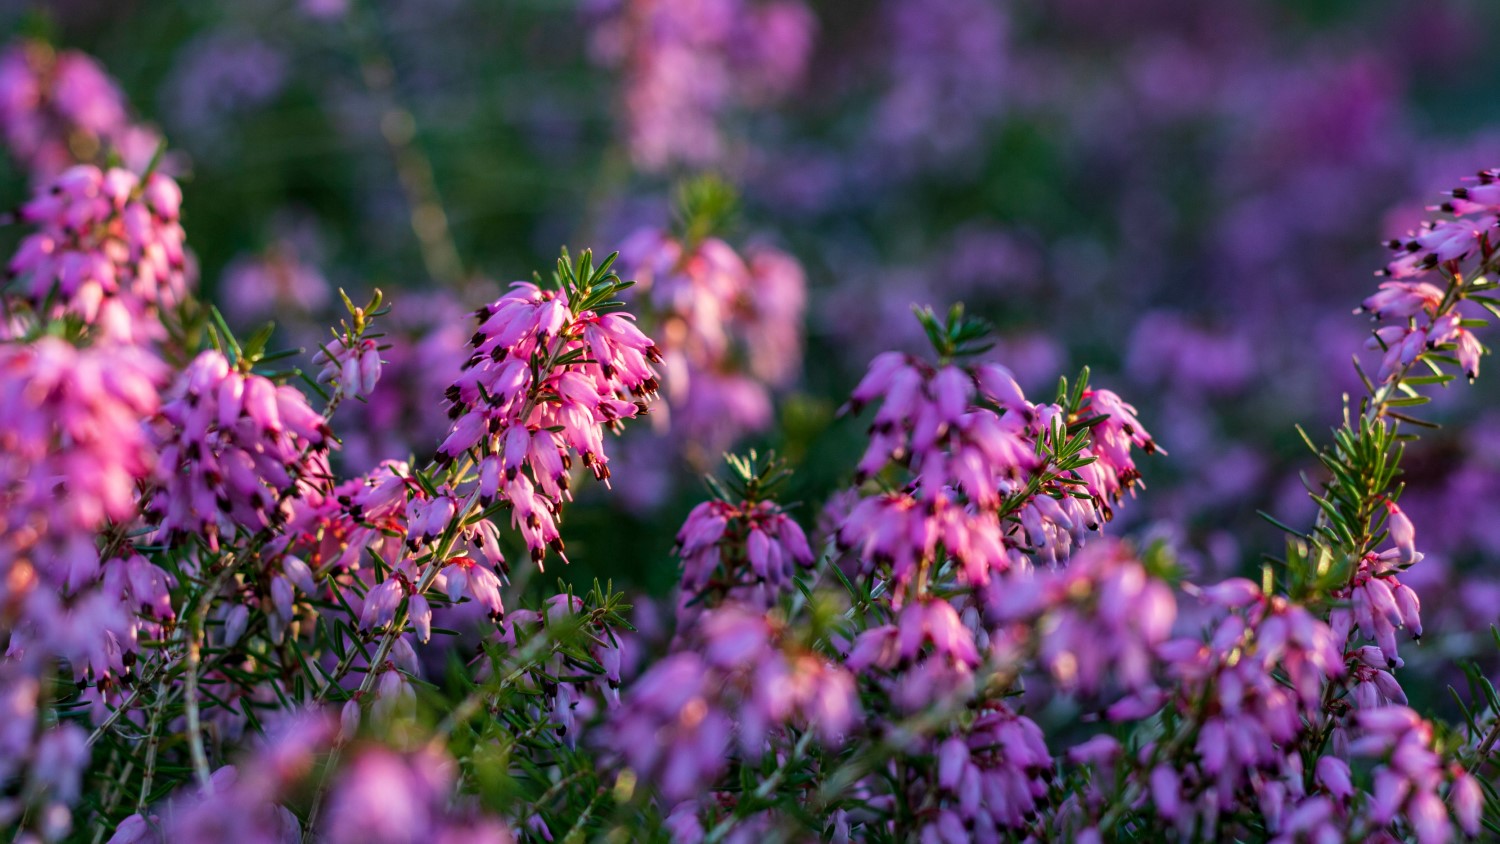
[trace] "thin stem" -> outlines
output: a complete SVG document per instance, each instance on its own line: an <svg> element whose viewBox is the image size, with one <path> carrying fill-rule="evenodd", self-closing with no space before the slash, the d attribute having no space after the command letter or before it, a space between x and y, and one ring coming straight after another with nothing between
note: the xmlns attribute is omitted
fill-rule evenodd
<svg viewBox="0 0 1500 844"><path fill-rule="evenodd" d="M136 807L137 813L144 814L149 803L149 797L154 780L159 742L159 730L162 713L166 700L165 690L158 687L158 693L148 726L147 748L144 763L143 781Z"/></svg>
<svg viewBox="0 0 1500 844"><path fill-rule="evenodd" d="M205 792L211 789L211 774L202 736L200 708L198 688L203 630L209 610L215 596L222 587L234 565L234 559L232 553L224 559L222 569L199 598L191 616L186 635L186 652L184 662L184 687L185 707L190 755L196 779Z"/></svg>

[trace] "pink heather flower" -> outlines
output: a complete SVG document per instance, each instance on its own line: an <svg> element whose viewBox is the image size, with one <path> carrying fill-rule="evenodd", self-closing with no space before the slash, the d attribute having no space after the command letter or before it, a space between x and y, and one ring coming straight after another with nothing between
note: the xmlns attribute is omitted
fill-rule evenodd
<svg viewBox="0 0 1500 844"><path fill-rule="evenodd" d="M914 803L924 802L922 794L930 794L942 808L934 826L928 825L921 840L971 841L971 833L981 833L985 839L1000 840L999 830L1022 830L1036 815L1046 797L1054 763L1038 725L998 701L986 703L971 725L965 730L948 738L936 746L935 782L930 770L915 785ZM941 837L930 838L934 831Z"/></svg>
<svg viewBox="0 0 1500 844"><path fill-rule="evenodd" d="M1348 800L1354 793L1350 770L1347 762L1335 756L1326 755L1319 758L1314 772L1317 785L1337 800Z"/></svg>
<svg viewBox="0 0 1500 844"><path fill-rule="evenodd" d="M335 783L329 795L328 811L321 835L332 844L413 844L424 841L470 841L479 844L509 844L515 839L502 823L461 802L455 806L450 794L457 772L457 765L441 751L428 747L406 755L378 747L362 747Z"/></svg>
<svg viewBox="0 0 1500 844"><path fill-rule="evenodd" d="M361 627L381 628L392 623L404 597L403 577L394 575L382 581L365 595L361 615Z"/></svg>
<svg viewBox="0 0 1500 844"><path fill-rule="evenodd" d="M425 643L429 641L431 634L432 611L425 597L420 593L410 595L408 602L408 616L414 627L419 642Z"/></svg>
<svg viewBox="0 0 1500 844"><path fill-rule="evenodd" d="M1410 709L1398 706L1360 710L1353 720L1363 733L1350 746L1355 755L1379 757L1382 761L1375 768L1373 793L1369 814L1372 821L1379 825L1387 824L1397 817L1403 817L1423 844L1447 842L1452 836L1452 825L1448 811L1438 791L1445 778L1443 758L1433 748L1433 728ZM1467 821L1460 815L1461 824Z"/></svg>
<svg viewBox="0 0 1500 844"><path fill-rule="evenodd" d="M1424 222L1418 231L1410 233L1407 240L1393 240L1388 244L1399 256L1387 265L1385 273L1394 278L1419 277L1441 264L1449 264L1462 261L1482 248L1487 249L1491 231L1497 226L1497 216L1490 214L1476 218Z"/></svg>
<svg viewBox="0 0 1500 844"><path fill-rule="evenodd" d="M1454 777L1449 793L1454 813L1464 834L1471 837L1479 836L1484 805L1484 799L1481 787L1475 777L1467 773L1459 773Z"/></svg>
<svg viewBox="0 0 1500 844"><path fill-rule="evenodd" d="M1427 282L1387 282L1380 285L1380 292L1365 299L1361 307L1379 319L1406 319L1424 311L1430 314L1436 312L1444 296L1443 290Z"/></svg>
<svg viewBox="0 0 1500 844"><path fill-rule="evenodd" d="M654 783L664 800L674 803L703 793L726 767L733 745L748 759L758 759L789 723L817 731L826 744L838 745L861 714L853 678L843 669L811 654L786 648L763 615L748 608L729 605L703 613L679 643L693 649L680 649L655 664L624 695L623 705L613 710L607 732L609 747L636 773Z"/></svg>
<svg viewBox="0 0 1500 844"><path fill-rule="evenodd" d="M572 313L565 294L518 282L507 295L479 310L480 329L472 339L473 355L447 393L453 423L437 454L443 462L468 453L478 461L480 500L505 499L511 506L512 525L522 533L534 561L540 563L548 547L563 551L555 519L562 501L570 497L566 472L575 453L600 481L610 477L601 432L641 413L658 386L650 363L660 358L655 346L624 314ZM571 354L571 362L558 365L556 361ZM533 371L541 373L541 381L532 384Z"/></svg>
<svg viewBox="0 0 1500 844"><path fill-rule="evenodd" d="M487 610L493 620L503 619L504 613L500 592L501 581L491 570L477 563L472 557L461 555L449 559L443 570L443 575L446 579L446 592L450 601L457 602L466 594L471 597Z"/></svg>
<svg viewBox="0 0 1500 844"><path fill-rule="evenodd" d="M1389 515L1387 523L1390 538L1399 553L1398 562L1403 565L1409 565L1416 562L1417 557L1415 549L1415 531L1411 521L1393 501L1386 500L1385 505Z"/></svg>
<svg viewBox="0 0 1500 844"><path fill-rule="evenodd" d="M16 40L0 51L0 134L14 159L40 184L57 176L71 165L102 159L109 149L118 152L134 168L144 167L158 144L153 132L131 124L121 90L93 58L74 50L58 51L37 40Z"/></svg>
<svg viewBox="0 0 1500 844"><path fill-rule="evenodd" d="M347 572L360 570L371 552L388 561L402 559L406 553L408 486L406 479L411 470L403 463L388 460L366 475L349 480L329 490L302 486L301 494L284 502L286 518L281 530L267 544L267 560L279 560L285 576L305 594L311 595L312 571Z"/></svg>
<svg viewBox="0 0 1500 844"><path fill-rule="evenodd" d="M900 611L895 623L870 627L859 634L849 646L844 665L854 673L868 676L888 691L897 708L908 713L937 708L947 708L967 702L974 694L974 670L983 662L974 633L948 601L934 598L908 602Z"/></svg>
<svg viewBox="0 0 1500 844"><path fill-rule="evenodd" d="M183 232L178 217L181 195L176 183L163 173L154 173L143 183L136 174L116 167L105 172L92 165L77 165L64 172L20 209L20 219L37 227L22 242L7 268L18 294L36 308L52 305L45 319L71 313L93 327L99 336L129 343L161 338L162 330L156 316L160 310L174 308L187 294L191 282Z"/></svg>
<svg viewBox="0 0 1500 844"><path fill-rule="evenodd" d="M1169 638L1176 616L1176 604L1169 585L1148 575L1143 565L1122 545L1110 540L1090 545L1074 556L1065 569L1016 574L993 580L985 595L988 617L1004 627L1015 625L1012 635L1031 629L1045 632L1037 634L1038 661L1064 689L1077 689L1089 695L1101 690L1108 676L1130 691L1143 688L1153 681L1153 669L1159 660L1155 650Z"/></svg>
<svg viewBox="0 0 1500 844"><path fill-rule="evenodd" d="M672 432L686 437L704 453L723 452L748 433L766 428L773 420L770 388L787 385L801 367L800 327L806 299L804 274L793 257L766 245L752 247L744 259L723 240L708 237L694 247L660 230L644 229L631 235L622 249L622 262L648 299L658 328Z"/></svg>
<svg viewBox="0 0 1500 844"><path fill-rule="evenodd" d="M771 501L732 503L715 499L698 505L689 515L677 537L677 551L683 562L679 618L691 608L708 605L707 596L711 594L719 601L731 601L768 610L780 596L791 591L794 570L813 566L814 556L802 528Z"/></svg>
<svg viewBox="0 0 1500 844"><path fill-rule="evenodd" d="M1361 634L1377 643L1386 665L1377 667L1393 667L1401 664L1396 635L1396 630L1405 629L1414 638L1420 638L1423 630L1420 615L1420 602L1415 592L1399 580L1394 573L1404 557L1411 553L1418 560L1421 555L1399 547L1380 554L1369 554L1362 560L1349 588L1335 593L1350 600L1350 607L1334 609L1331 618L1335 626L1357 627ZM1394 514L1391 519L1393 540L1398 534L1409 543L1410 537L1394 524Z"/></svg>
<svg viewBox="0 0 1500 844"><path fill-rule="evenodd" d="M188 533L201 535L215 548L221 535L232 535L239 530L253 532L283 523L288 515L284 500L301 488L317 487L328 475L325 453L332 436L325 419L309 407L304 396L292 386L278 386L264 377L235 371L218 351L204 351L185 369L169 392L153 435L161 454L156 476L159 485L148 507L161 520L160 527L169 534Z"/></svg>

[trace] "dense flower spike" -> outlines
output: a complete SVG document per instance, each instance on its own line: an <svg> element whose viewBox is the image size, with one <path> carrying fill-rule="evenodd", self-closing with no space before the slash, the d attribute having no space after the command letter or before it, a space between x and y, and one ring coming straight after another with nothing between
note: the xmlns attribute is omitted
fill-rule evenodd
<svg viewBox="0 0 1500 844"><path fill-rule="evenodd" d="M19 218L37 228L23 240L8 266L15 294L47 319L69 314L94 327L100 337L129 342L158 339L165 333L155 315L180 303L193 280L179 220L181 192L174 180L159 171L142 178L125 169L77 165L60 174L19 211Z"/></svg>
<svg viewBox="0 0 1500 844"><path fill-rule="evenodd" d="M208 351L199 355L184 371L166 397L153 437L161 453L156 476L159 486L149 505L167 534L198 534L216 549L219 538L243 530L251 533L282 524L286 518L285 500L303 485L322 485L327 476L326 453L332 434L323 416L309 407L304 396L292 386L278 386L263 376L240 373L220 352Z"/></svg>
<svg viewBox="0 0 1500 844"><path fill-rule="evenodd" d="M1157 451L1155 443L1136 418L1134 409L1109 390L1078 389L1070 399L1071 406L1030 404L1007 369L997 363L929 365L908 355L892 352L877 357L851 395L849 407L854 412L879 399L880 406L871 423L869 445L857 469L861 478L871 478L892 463L908 467L913 477L908 489L863 500L843 520L837 535L840 546L857 552L868 574L877 565L887 566L898 584L905 584L934 559L939 547L958 562L961 582L976 587L1018 563L1059 563L1112 515L1112 508L1139 480L1131 450ZM950 321L947 331L970 330Z"/></svg>
<svg viewBox="0 0 1500 844"><path fill-rule="evenodd" d="M534 560L540 563L548 547L563 550L556 522L560 505L571 498L569 471L575 454L597 479L607 482L610 474L601 431L642 412L658 387L651 363L661 359L656 346L623 314L574 308L567 289L544 290L530 283L516 282L508 294L478 311L479 327L471 341L473 355L447 393L453 425L438 450L439 460L450 461L466 453L478 462L478 493L484 503L502 499L510 505L513 526L521 532Z"/></svg>

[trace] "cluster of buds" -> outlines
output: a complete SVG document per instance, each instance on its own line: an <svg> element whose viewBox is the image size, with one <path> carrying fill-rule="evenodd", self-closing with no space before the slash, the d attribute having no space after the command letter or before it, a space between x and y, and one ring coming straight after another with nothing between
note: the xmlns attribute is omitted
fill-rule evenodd
<svg viewBox="0 0 1500 844"><path fill-rule="evenodd" d="M181 192L174 180L159 171L142 178L127 169L113 168L106 171L92 165L76 165L61 174L21 208L18 218L37 227L22 243L7 267L10 275L18 280L15 291L45 318L71 315L94 327L99 336L127 342L158 338L163 332L157 313L182 301L190 282L183 230L179 222Z"/></svg>
<svg viewBox="0 0 1500 844"><path fill-rule="evenodd" d="M683 563L678 612L680 623L687 624L695 612L727 601L769 610L781 596L792 592L796 570L809 568L816 562L804 530L768 494L789 474L773 455L764 461L753 449L746 457L731 455L726 458L733 473L727 486L710 478L715 497L693 508L676 537L676 550Z"/></svg>
<svg viewBox="0 0 1500 844"><path fill-rule="evenodd" d="M375 389L382 371L381 350L376 338L380 336L369 332L372 317L386 313L381 309L383 294L377 288L371 302L365 307L356 307L341 289L340 294L354 322L344 321L340 330L333 330L334 340L333 345L322 345L313 357L313 364L321 367L317 381L335 386L334 398L339 399L368 397Z"/></svg>

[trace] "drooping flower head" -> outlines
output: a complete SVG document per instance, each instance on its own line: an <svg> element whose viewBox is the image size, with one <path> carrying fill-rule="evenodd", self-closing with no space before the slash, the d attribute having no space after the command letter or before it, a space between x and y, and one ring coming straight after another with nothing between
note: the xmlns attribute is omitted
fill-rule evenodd
<svg viewBox="0 0 1500 844"><path fill-rule="evenodd" d="M477 462L479 496L484 503L502 499L511 506L512 524L521 532L534 560L540 562L548 546L562 550L556 519L562 502L571 498L569 470L576 455L597 479L608 482L609 466L602 433L643 412L658 387L652 363L660 359L659 351L626 314L599 309L623 284L608 271L610 260L595 271L587 252L576 271L570 261L562 261L555 290L517 281L509 293L476 312L480 327L471 339L471 356L447 394L452 427L438 450L439 461L450 462L466 454Z"/></svg>

